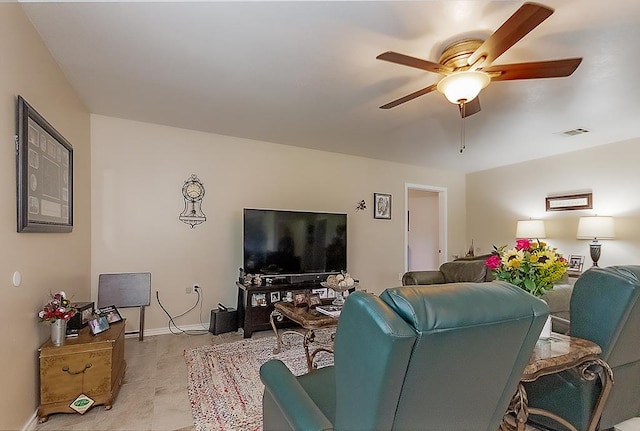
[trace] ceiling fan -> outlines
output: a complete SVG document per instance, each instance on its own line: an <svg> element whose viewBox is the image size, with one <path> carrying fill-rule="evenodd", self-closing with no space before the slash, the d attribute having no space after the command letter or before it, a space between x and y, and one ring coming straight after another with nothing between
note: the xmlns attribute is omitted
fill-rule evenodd
<svg viewBox="0 0 640 431"><path fill-rule="evenodd" d="M380 54L375 58L444 75L438 82L415 92L383 105L380 109L389 109L436 90L443 94L451 102L458 105L463 119L480 111L479 92L493 81L564 77L571 75L581 63L582 58L573 58L558 60L498 65L491 66L491 63L550 16L555 11L547 6L534 3L525 3L487 39L463 39L455 42L444 49L437 63L390 51Z"/></svg>

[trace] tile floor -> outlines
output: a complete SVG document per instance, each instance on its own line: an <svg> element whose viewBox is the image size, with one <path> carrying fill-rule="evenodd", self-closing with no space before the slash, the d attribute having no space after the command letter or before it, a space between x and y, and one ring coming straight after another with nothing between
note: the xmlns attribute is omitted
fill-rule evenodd
<svg viewBox="0 0 640 431"><path fill-rule="evenodd" d="M107 411L103 406L94 407L82 416L77 414L52 414L47 422L37 425L36 431L57 430L169 430L190 431L195 429L187 393L187 370L183 355L183 350L203 345L234 341L242 338L241 332L215 336L207 332L203 335L194 336L184 335L163 335L146 337L141 343L137 337L125 339L125 358L127 366L124 382L112 409ZM272 335L268 331L254 335Z"/></svg>

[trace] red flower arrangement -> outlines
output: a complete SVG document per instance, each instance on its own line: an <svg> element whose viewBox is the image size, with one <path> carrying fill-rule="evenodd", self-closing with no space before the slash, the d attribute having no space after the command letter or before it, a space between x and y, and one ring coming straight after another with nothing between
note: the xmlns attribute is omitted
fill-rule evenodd
<svg viewBox="0 0 640 431"><path fill-rule="evenodd" d="M69 321L75 314L77 310L71 305L70 301L66 299L66 295L64 291L51 295L51 301L43 306L42 310L38 313L38 317L43 321L47 321L52 323L60 319Z"/></svg>

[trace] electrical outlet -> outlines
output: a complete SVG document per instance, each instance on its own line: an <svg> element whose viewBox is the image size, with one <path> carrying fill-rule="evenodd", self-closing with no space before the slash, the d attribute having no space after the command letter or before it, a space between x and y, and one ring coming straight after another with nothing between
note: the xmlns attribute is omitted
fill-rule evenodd
<svg viewBox="0 0 640 431"><path fill-rule="evenodd" d="M193 285L193 291L196 292L200 290L200 286L196 283L194 284Z"/></svg>
<svg viewBox="0 0 640 431"><path fill-rule="evenodd" d="M192 287L186 287L185 292L186 294L190 294L194 292L192 292Z"/></svg>

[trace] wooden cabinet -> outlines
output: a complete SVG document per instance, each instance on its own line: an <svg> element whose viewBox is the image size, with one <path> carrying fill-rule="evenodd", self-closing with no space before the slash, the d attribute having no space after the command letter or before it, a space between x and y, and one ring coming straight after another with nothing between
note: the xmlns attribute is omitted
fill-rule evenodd
<svg viewBox="0 0 640 431"><path fill-rule="evenodd" d="M93 399L96 405L104 404L106 409L110 409L116 397L124 377L126 366L124 358L124 343L125 321L113 323L108 330L95 336L91 335L89 327L83 328L77 338L66 338L64 346L55 347L49 340L39 348L40 404L38 408L38 417L40 422L45 422L51 413L77 413L69 406L79 395L84 394Z"/></svg>
<svg viewBox="0 0 640 431"><path fill-rule="evenodd" d="M239 282L235 282L238 289L238 324L243 328L244 338L250 338L253 331L267 330L271 330L271 325L269 320L271 313L274 309L274 303L285 298L287 292L302 291L310 292L313 289L323 289L319 282L313 282L293 284L276 284L264 286L246 286ZM291 322L287 321L277 323L277 327L294 326ZM277 292L277 300L272 301L272 293Z"/></svg>

